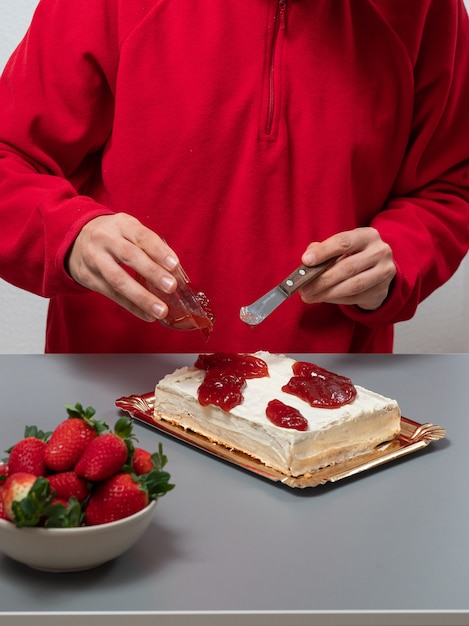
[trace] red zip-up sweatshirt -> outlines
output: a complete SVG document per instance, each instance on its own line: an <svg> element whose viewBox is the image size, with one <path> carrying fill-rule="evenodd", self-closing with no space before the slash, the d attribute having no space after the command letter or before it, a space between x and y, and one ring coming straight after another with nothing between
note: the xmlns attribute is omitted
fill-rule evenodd
<svg viewBox="0 0 469 626"><path fill-rule="evenodd" d="M418 303L452 275L469 247L469 27L463 0L97 0L41 0L27 34L5 68L0 85L0 276L13 284L50 299L46 352L177 352L269 350L275 352L391 352L394 323L413 317ZM67 252L83 225L95 216L124 211L134 216L169 241L195 285L208 295L217 321L207 344L199 332L177 331L141 321L111 301L76 284L64 269ZM303 303L296 294L256 328L241 323L238 312L283 279L298 263L307 245L338 232L372 225L392 248L397 274L386 302L376 311L364 312L355 307Z"/></svg>

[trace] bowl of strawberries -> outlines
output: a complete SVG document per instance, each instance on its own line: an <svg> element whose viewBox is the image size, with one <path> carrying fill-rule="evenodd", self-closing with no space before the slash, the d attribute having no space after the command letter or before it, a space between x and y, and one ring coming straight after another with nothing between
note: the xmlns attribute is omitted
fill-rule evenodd
<svg viewBox="0 0 469 626"><path fill-rule="evenodd" d="M152 453L138 446L132 431L133 423L129 417L120 417L112 430L103 422L96 419L94 409L78 403L74 406L66 405L68 416L60 422L52 432L44 432L33 426L26 426L23 438L6 451L8 455L0 464L0 552L35 569L60 572L90 569L116 558L127 550L144 534L151 522L157 500L173 488L169 474L164 468L167 462L160 442L157 452Z"/></svg>

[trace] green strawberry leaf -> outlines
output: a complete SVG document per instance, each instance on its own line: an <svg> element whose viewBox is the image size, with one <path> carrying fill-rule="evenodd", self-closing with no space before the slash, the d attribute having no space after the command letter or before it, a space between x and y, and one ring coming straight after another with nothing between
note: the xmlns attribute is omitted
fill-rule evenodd
<svg viewBox="0 0 469 626"><path fill-rule="evenodd" d="M45 432L39 429L34 425L31 426L26 426L24 432L23 438L34 437L43 441L47 442L53 432L49 431ZM13 444L10 448L3 451L10 455L12 449L17 444ZM6 458L1 460L5 461L3 462L8 462L8 458Z"/></svg>
<svg viewBox="0 0 469 626"><path fill-rule="evenodd" d="M98 435L110 429L109 427L104 421L95 419L94 417L96 410L92 407L88 407L84 409L82 404L76 402L75 406L69 405L65 405L66 410L69 418L79 418L84 420L88 424L94 428Z"/></svg>
<svg viewBox="0 0 469 626"><path fill-rule="evenodd" d="M83 408L83 405L77 402L75 406L69 405L64 405L69 417L78 417L83 419L85 418L91 418L95 415L96 411L93 407L89 407L86 409Z"/></svg>
<svg viewBox="0 0 469 626"><path fill-rule="evenodd" d="M51 435L52 431L45 432L39 429L34 425L26 426L24 433L24 438L33 437L47 442Z"/></svg>
<svg viewBox="0 0 469 626"><path fill-rule="evenodd" d="M133 422L128 416L123 416L116 421L114 428L114 433L122 439L126 444L128 453L127 457L126 464L131 464L131 460L134 453L134 445L133 441L137 440L133 432Z"/></svg>
<svg viewBox="0 0 469 626"><path fill-rule="evenodd" d="M151 458L155 468L157 469L161 469L166 465L168 460L166 455L163 452L163 447L161 442L160 442L158 447L158 451L152 454Z"/></svg>
<svg viewBox="0 0 469 626"><path fill-rule="evenodd" d="M150 472L139 477L139 482L146 488L150 500L154 500L161 497L176 486L169 483L170 478L170 474L166 471L156 469L150 470Z"/></svg>
<svg viewBox="0 0 469 626"><path fill-rule="evenodd" d="M131 419L126 416L121 416L115 424L114 429L115 434L116 434L123 439L127 439L130 438L135 439L135 436L133 434L133 423Z"/></svg>
<svg viewBox="0 0 469 626"><path fill-rule="evenodd" d="M69 500L66 507L63 503L58 502L51 504L45 507L43 512L45 517L44 526L47 528L72 528L81 526L84 518L82 507L77 499L73 495Z"/></svg>

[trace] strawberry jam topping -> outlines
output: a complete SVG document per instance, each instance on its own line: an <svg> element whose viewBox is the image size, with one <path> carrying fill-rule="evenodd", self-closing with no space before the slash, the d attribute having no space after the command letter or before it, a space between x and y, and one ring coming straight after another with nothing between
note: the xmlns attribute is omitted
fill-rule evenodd
<svg viewBox="0 0 469 626"><path fill-rule="evenodd" d="M269 376L268 369L266 362L259 358L249 354L244 354L219 352L211 354L200 354L194 366L200 369L209 370L214 369L228 371L237 374L245 379L258 378Z"/></svg>
<svg viewBox="0 0 469 626"><path fill-rule="evenodd" d="M293 376L287 384L282 387L282 391L296 396L314 407L323 408L337 408L353 401L357 394L356 389L350 379L322 368L314 364L303 362L295 362L293 365Z"/></svg>
<svg viewBox="0 0 469 626"><path fill-rule="evenodd" d="M205 377L198 390L198 399L201 406L213 405L218 406L225 411L229 411L243 401L242 393L248 379L265 377L269 375L267 364L261 359L252 355L220 352L212 354L200 354L195 363L195 367L206 371Z"/></svg>
<svg viewBox="0 0 469 626"><path fill-rule="evenodd" d="M266 409L266 416L273 424L280 427L302 431L306 431L308 427L308 422L300 412L295 408L287 405L279 400L275 399L269 402Z"/></svg>
<svg viewBox="0 0 469 626"><path fill-rule="evenodd" d="M203 406L213 404L228 412L241 403L243 399L242 391L246 385L246 380L235 373L217 369L213 369L206 372L203 383L199 386L198 393L198 401Z"/></svg>

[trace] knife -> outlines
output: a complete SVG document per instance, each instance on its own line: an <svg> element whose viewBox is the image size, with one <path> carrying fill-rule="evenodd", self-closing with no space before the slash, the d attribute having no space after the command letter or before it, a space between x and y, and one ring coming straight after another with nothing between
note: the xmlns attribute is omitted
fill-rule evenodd
<svg viewBox="0 0 469 626"><path fill-rule="evenodd" d="M249 306L245 306L240 309L240 319L245 323L251 326L258 325L280 305L301 287L325 272L339 257L336 256L318 265L312 266L301 265L296 269L279 284L256 301Z"/></svg>

